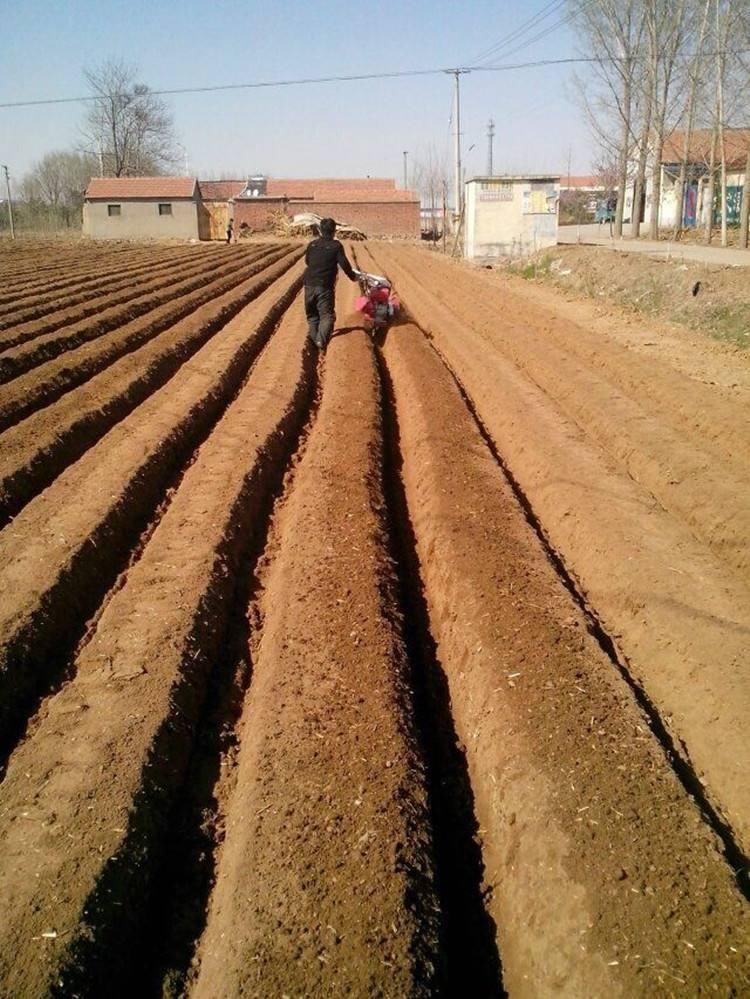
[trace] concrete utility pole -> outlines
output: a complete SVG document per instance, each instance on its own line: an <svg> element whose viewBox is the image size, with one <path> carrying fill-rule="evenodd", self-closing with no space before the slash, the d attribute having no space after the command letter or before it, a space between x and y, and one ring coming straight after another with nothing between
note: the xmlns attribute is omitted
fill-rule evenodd
<svg viewBox="0 0 750 999"><path fill-rule="evenodd" d="M470 71L465 69L446 70L446 72L454 76L455 82L455 156L454 173L455 195L455 210L456 220L460 217L463 204L463 192L461 187L462 171L461 167L460 120L460 76Z"/></svg>
<svg viewBox="0 0 750 999"><path fill-rule="evenodd" d="M9 217L11 237L14 241L15 237L15 234L13 212L12 200L8 169L7 165L3 165L2 168L4 170L6 183L8 201Z"/></svg>
<svg viewBox="0 0 750 999"><path fill-rule="evenodd" d="M490 119L488 125L488 130L487 134L488 138L488 161L487 174L489 177L493 176L493 144L495 133L495 124L493 119Z"/></svg>
<svg viewBox="0 0 750 999"><path fill-rule="evenodd" d="M404 149L403 154L403 160L404 182L404 190L408 189L408 169L407 165L408 151Z"/></svg>

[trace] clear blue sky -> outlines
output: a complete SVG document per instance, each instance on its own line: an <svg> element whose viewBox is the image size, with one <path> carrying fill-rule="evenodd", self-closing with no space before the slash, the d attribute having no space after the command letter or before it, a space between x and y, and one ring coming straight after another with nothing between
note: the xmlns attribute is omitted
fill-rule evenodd
<svg viewBox="0 0 750 999"><path fill-rule="evenodd" d="M333 0L245 0L166 2L162 0L65 0L27 0L3 6L3 68L0 85L0 102L86 94L82 68L116 56L138 65L140 80L155 89L327 75L464 65L546 6L548 0L469 0L465 3L392 0L374 3ZM453 78L438 76L177 96L168 98L179 138L187 150L191 172L201 176L239 176L258 171L280 176L402 176L402 149L417 160L432 143L440 152L448 151ZM500 73L478 73L462 77L462 127L467 175L484 172L486 163L486 123L491 115L496 122L495 171L567 171L570 152L573 172L588 173L593 147L581 115L569 97L570 67L552 67ZM7 163L17 180L46 151L75 145L83 104L31 108L0 109L0 162ZM564 24L558 30L506 57L511 62L575 55L575 38ZM564 10L542 22L541 28L561 20Z"/></svg>

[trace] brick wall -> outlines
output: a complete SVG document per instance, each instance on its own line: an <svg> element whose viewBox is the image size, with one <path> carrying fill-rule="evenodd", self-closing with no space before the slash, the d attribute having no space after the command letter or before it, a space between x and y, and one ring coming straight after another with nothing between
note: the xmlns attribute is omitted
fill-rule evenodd
<svg viewBox="0 0 750 999"><path fill-rule="evenodd" d="M312 212L324 217L329 216L350 224L361 229L370 237L394 236L416 238L420 238L420 206L418 201L378 202L330 202L312 201L308 202L294 201L288 205L289 214Z"/></svg>
<svg viewBox="0 0 750 999"><path fill-rule="evenodd" d="M233 202L233 216L235 230L239 231L243 221L254 231L264 231L270 227L272 216L280 210L286 210L286 199L280 198L261 198L256 199L238 199Z"/></svg>
<svg viewBox="0 0 750 999"><path fill-rule="evenodd" d="M384 200L390 199L396 190L394 179L372 178L355 178L343 179L329 178L307 179L290 179L268 178L266 191L269 196L282 196L292 199L307 199L345 201L350 198L362 200L363 193L375 198L382 195Z"/></svg>
<svg viewBox="0 0 750 999"><path fill-rule="evenodd" d="M282 209L290 216L311 212L323 217L329 216L362 229L368 237L391 236L420 238L420 207L418 201L384 201L380 202L346 201L323 202L316 200L288 200L281 198L236 199L233 204L234 225L238 231L244 221L253 231L262 231L270 227L272 215Z"/></svg>

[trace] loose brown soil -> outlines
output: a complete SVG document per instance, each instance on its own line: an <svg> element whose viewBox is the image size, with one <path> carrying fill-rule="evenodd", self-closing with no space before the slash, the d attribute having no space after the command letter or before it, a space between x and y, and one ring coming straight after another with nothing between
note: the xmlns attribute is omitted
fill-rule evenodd
<svg viewBox="0 0 750 999"><path fill-rule="evenodd" d="M193 249L176 254L164 260L136 261L134 266L118 268L114 271L99 272L84 280L52 283L51 287L43 294L31 292L24 296L19 295L13 296L12 304L0 309L0 327L3 331L41 315L47 319L49 330L61 319L58 325L63 325L68 311L84 302L86 306L73 315L78 316L95 313L100 307L98 293L104 294L133 287L141 277L173 272L176 268L184 268L205 259L203 252ZM9 347L6 338L2 337L0 342ZM58 311L63 304L62 317Z"/></svg>
<svg viewBox="0 0 750 999"><path fill-rule="evenodd" d="M262 575L261 620L253 650L253 678L243 717L236 778L200 959L200 972L193 992L195 996L284 994L431 995L436 959L436 913L423 769L412 732L405 652L398 633L393 577L384 532L381 470L380 395L372 345L362 329L347 336L334 339L325 359L321 406L287 498L278 511ZM273 884L273 891L247 898L246 884Z"/></svg>
<svg viewBox="0 0 750 999"><path fill-rule="evenodd" d="M669 985L668 969L690 994L719 987L729 967L740 981L748 972L741 940L750 930L730 872L716 856L713 839L667 767L656 741L646 737L648 721L622 686L607 655L588 633L585 617L560 582L443 365L415 326L393 328L384 343L384 356L393 384L403 461L404 484L437 643L437 655L448 682L458 732L466 751L483 839L488 905L497 925L506 986L511 994L648 995ZM674 924L694 928L691 949L671 930ZM660 831L666 828L683 844L678 856ZM706 904L709 899L716 929L706 931ZM452 458L461 450L465 457L459 465Z"/></svg>
<svg viewBox="0 0 750 999"><path fill-rule="evenodd" d="M0 793L0 814L12 820L5 829L0 874L4 897L14 916L4 924L3 955L16 954L1 973L5 989L42 995L60 978L72 994L106 955L87 953L91 935L106 937L116 908L132 900L135 882L154 876L145 860L189 756L190 733L225 630L239 545L262 509L263 494L271 488L309 399L310 366L303 364L301 322L290 317L284 321L239 394L199 451L139 559L106 597L94 629L75 658L71 681L43 707L25 741L14 754ZM240 320L253 330L257 311L249 307ZM69 932L53 938L42 936L49 927L69 927ZM71 742L61 718L73 722L76 736ZM80 817L88 820L75 837L63 835L80 824ZM27 948L27 940L42 939L42 951ZM34 818L19 811L32 801ZM95 813L89 816L86 801L96 800ZM109 976L99 968L102 984ZM133 910L125 922L138 918Z"/></svg>
<svg viewBox="0 0 750 999"><path fill-rule="evenodd" d="M477 300L486 289L481 275L465 272L415 250L377 250L377 263L395 278L411 312L453 368L479 418L545 534L618 651L628 673L658 714L698 786L707 788L713 806L733 828L744 853L750 848L750 786L741 776L750 765L750 735L742 720L749 708L750 600L746 580L734 570L732 555L742 544L715 551L696 540L690 529L636 480L622 456L605 449L588 429L568 417L555 395L536 383L515 360L514 326L521 317L542 331L556 320L553 313L512 298L512 322L500 320L490 328L466 309L461 316L440 301L451 288L461 297L463 285ZM525 356L545 354L548 344L528 337ZM658 463L659 435L640 460ZM674 475L668 463L658 471L666 489ZM694 435L686 425L680 432L689 443ZM649 400L649 384L644 383L640 399ZM716 478L721 476L721 463L715 458Z"/></svg>
<svg viewBox="0 0 750 999"><path fill-rule="evenodd" d="M4 769L0 792L0 996L519 995L606 996L742 995L750 992L747 855L750 850L750 676L748 376L740 356L695 337L641 327L520 280L470 270L408 246L356 245L357 264L393 277L407 312L385 335L372 338L351 313L352 287L341 279L338 332L320 360L305 339L299 246L278 243L219 249L23 242L1 249L0 327L11 348L0 404L0 751Z"/></svg>
<svg viewBox="0 0 750 999"><path fill-rule="evenodd" d="M143 316L108 331L104 330L90 344L86 335L80 346L18 377L5 389L0 404L0 429L12 425L27 415L50 403L72 388L84 382L118 358L171 327L178 320L190 314L198 307L230 293L232 301L238 297L231 293L239 284L247 295L246 301L257 293L259 282L254 277L265 270L268 279L268 267L273 261L286 260L283 269L301 255L285 248L257 261L254 257L241 268L229 267L226 272L208 280L204 276L191 280L188 287L181 289L189 293L164 302L157 295L154 308Z"/></svg>
<svg viewBox="0 0 750 999"><path fill-rule="evenodd" d="M54 314L58 317L49 322L45 319L18 326L15 330L25 330L23 342L2 352L0 356L0 380L9 381L33 367L71 350L112 330L118 330L128 322L151 311L165 298L179 299L186 293L205 286L209 281L244 270L248 264L267 259L266 254L262 252L226 263L220 268L207 268L205 259L192 266L180 265L173 273L137 283L131 288L118 294L108 294L82 308ZM72 321L80 314L85 318L78 322ZM95 315L95 320L87 319L88 315Z"/></svg>
<svg viewBox="0 0 750 999"><path fill-rule="evenodd" d="M257 277L190 310L196 299L182 305L181 311L191 311L186 318L166 327L165 331L113 363L53 403L35 412L6 431L0 462L0 523L17 513L27 501L93 444L104 433L165 381L248 300L259 294L288 270L296 258L287 255L259 272Z"/></svg>

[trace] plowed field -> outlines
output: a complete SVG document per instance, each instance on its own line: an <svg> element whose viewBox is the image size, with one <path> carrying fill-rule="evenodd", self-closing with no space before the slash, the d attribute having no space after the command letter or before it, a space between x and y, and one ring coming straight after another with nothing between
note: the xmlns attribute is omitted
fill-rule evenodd
<svg viewBox="0 0 750 999"><path fill-rule="evenodd" d="M3 250L0 264L0 996L502 996L633 996L750 995L750 725L750 382L745 361L712 347L607 333L523 292L414 247L361 243L349 249L359 267L390 275L406 308L389 333L372 338L352 310L353 286L339 281L337 332L322 357L307 343L301 298L302 246L272 242L238 247L50 247Z"/></svg>

